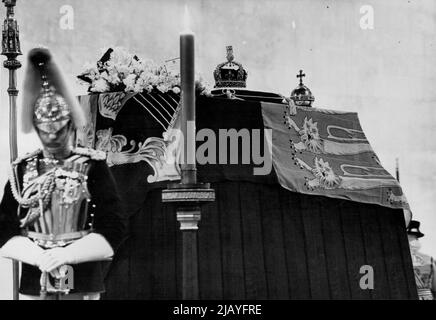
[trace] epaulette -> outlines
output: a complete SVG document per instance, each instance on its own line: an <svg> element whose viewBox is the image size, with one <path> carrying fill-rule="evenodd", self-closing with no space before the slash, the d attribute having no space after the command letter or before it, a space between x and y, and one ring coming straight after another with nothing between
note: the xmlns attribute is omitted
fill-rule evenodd
<svg viewBox="0 0 436 320"><path fill-rule="evenodd" d="M87 148L77 147L73 150L73 153L84 156L87 156L94 160L106 160L106 153L100 150L96 150L91 148Z"/></svg>
<svg viewBox="0 0 436 320"><path fill-rule="evenodd" d="M29 152L25 154L22 156L17 157L12 163L12 165L17 165L23 161L31 159L36 157L40 154L42 153L42 149L38 149L32 152Z"/></svg>

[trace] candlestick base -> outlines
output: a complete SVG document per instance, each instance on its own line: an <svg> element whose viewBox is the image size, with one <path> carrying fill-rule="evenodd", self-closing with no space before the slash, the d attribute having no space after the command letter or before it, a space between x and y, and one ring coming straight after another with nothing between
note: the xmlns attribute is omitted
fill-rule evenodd
<svg viewBox="0 0 436 320"><path fill-rule="evenodd" d="M193 184L187 183L174 183L168 185L168 189L162 190L162 200L164 203L169 202L176 203L180 203L193 205L197 205L201 203L215 201L215 191L210 188L210 183L197 183Z"/></svg>
<svg viewBox="0 0 436 320"><path fill-rule="evenodd" d="M201 205L215 200L215 191L211 189L209 183L170 183L166 189L162 191L162 201L165 203L175 203L177 207L176 212L177 220L180 224L180 229L182 233L182 299L199 299L198 256L198 245L197 240L198 224L201 219Z"/></svg>

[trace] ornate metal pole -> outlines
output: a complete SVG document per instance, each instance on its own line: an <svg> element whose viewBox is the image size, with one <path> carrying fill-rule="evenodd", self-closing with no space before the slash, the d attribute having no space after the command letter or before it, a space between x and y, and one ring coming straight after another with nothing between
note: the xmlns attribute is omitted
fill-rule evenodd
<svg viewBox="0 0 436 320"><path fill-rule="evenodd" d="M10 158L11 162L15 160L17 156L17 134L16 111L16 99L19 91L16 89L17 83L16 70L21 67L21 63L16 59L18 55L22 54L20 49L19 32L17 21L14 18L14 8L16 4L16 0L2 0L6 8L6 17L4 21L2 32L2 55L6 55L7 59L3 64L9 71L9 87L7 91L9 96L9 136ZM13 271L13 299L18 301L19 271L19 265L17 261L12 261Z"/></svg>
<svg viewBox="0 0 436 320"><path fill-rule="evenodd" d="M195 125L196 121L195 110L195 88L194 65L194 34L190 31L185 31L180 36L181 72L181 100L182 106L181 121L181 125L183 137L183 162L181 165L181 183L170 184L167 189L162 191L162 202L175 202L177 207L176 211L177 219L180 223L180 229L182 232L182 299L199 299L198 258L197 237L198 223L201 219L201 204L215 200L215 193L208 183L197 183L197 177L195 151Z"/></svg>

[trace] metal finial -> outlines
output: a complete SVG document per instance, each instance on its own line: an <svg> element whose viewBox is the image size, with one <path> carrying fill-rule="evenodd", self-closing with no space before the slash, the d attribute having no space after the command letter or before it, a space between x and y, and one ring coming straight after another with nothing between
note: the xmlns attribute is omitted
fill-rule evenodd
<svg viewBox="0 0 436 320"><path fill-rule="evenodd" d="M233 50L232 46L226 46L227 54L227 58L228 62L232 62L234 59Z"/></svg>
<svg viewBox="0 0 436 320"><path fill-rule="evenodd" d="M302 78L306 76L303 72L303 70L300 70L296 77L300 79L300 85L301 85L303 84L302 79Z"/></svg>
<svg viewBox="0 0 436 320"><path fill-rule="evenodd" d="M46 92L50 90L50 88L47 76L45 70L45 65L43 62L39 62L41 63L38 63L38 67L40 71L42 83L42 88L44 92Z"/></svg>
<svg viewBox="0 0 436 320"><path fill-rule="evenodd" d="M5 4L7 12L6 13L6 17L4 21L2 32L2 55L8 56L8 59L13 59L17 56L22 54L20 49L19 32L18 22L14 18L14 8L16 4L16 0L3 0L4 5Z"/></svg>

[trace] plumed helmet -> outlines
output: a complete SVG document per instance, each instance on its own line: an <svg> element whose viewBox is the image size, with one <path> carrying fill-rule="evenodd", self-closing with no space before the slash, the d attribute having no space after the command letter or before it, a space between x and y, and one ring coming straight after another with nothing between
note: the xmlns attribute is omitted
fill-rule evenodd
<svg viewBox="0 0 436 320"><path fill-rule="evenodd" d="M80 128L86 124L84 113L77 100L71 93L64 79L62 72L55 62L53 57L49 50L45 48L33 48L28 54L28 65L25 75L23 93L22 126L23 133L29 133L34 126L46 132L56 132L62 128L71 120L76 128Z"/></svg>

